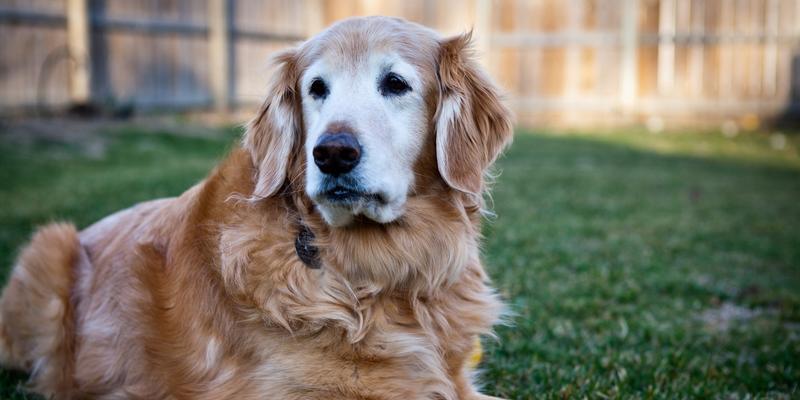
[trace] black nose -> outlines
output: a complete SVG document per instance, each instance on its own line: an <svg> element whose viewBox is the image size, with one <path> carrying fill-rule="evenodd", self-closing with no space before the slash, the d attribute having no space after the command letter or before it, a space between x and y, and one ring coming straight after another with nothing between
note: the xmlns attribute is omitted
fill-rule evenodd
<svg viewBox="0 0 800 400"><path fill-rule="evenodd" d="M344 174L350 172L359 162L361 154L360 146L354 135L347 133L337 133L335 134L324 134L317 143L313 150L313 155L315 163L323 173L335 175Z"/></svg>

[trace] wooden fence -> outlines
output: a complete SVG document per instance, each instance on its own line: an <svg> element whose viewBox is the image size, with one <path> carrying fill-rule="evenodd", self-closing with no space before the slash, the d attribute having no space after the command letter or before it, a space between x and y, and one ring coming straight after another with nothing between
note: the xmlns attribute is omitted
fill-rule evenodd
<svg viewBox="0 0 800 400"><path fill-rule="evenodd" d="M522 123L555 122L571 124L630 121L703 120L739 119L751 123L763 117L791 116L800 106L800 0L0 0L0 114L88 101L104 104L130 103L141 109L252 106L263 94L268 54L304 39L334 21L353 15L398 15L450 34L474 28L482 61L507 91Z"/></svg>

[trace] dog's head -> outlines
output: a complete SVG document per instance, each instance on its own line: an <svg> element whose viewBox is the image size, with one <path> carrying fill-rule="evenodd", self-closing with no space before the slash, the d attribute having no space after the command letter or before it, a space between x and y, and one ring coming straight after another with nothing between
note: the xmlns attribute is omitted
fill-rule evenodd
<svg viewBox="0 0 800 400"><path fill-rule="evenodd" d="M379 223L390 223L403 215L408 197L427 193L424 185L438 184L456 192L479 198L484 190L484 173L512 136L511 114L499 99L498 90L473 60L470 53L470 35L442 38L432 30L396 18L369 17L350 19L337 24L296 48L284 52L275 57L276 70L266 99L245 135L244 146L250 153L257 168L254 198L278 195L286 186L297 191L299 182L327 223L336 227L349 225L358 215ZM303 171L291 171L294 165Z"/></svg>

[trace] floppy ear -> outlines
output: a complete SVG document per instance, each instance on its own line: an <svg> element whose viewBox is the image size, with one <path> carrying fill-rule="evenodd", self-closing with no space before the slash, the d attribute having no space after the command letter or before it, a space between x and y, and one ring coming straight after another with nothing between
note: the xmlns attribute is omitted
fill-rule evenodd
<svg viewBox="0 0 800 400"><path fill-rule="evenodd" d="M483 175L485 171L494 161L513 136L512 112L502 103L499 90L472 58L471 33L445 39L440 45L438 73L440 82L440 98L436 116L436 149L438 169L447 184L453 188L469 194L480 195L484 187Z"/></svg>
<svg viewBox="0 0 800 400"><path fill-rule="evenodd" d="M300 101L297 87L299 78L295 50L288 50L278 54L273 58L274 74L268 88L268 93L255 118L249 122L243 141L243 146L250 154L257 170L252 198L256 199L270 197L278 192L286 179L293 147L298 140L301 127Z"/></svg>

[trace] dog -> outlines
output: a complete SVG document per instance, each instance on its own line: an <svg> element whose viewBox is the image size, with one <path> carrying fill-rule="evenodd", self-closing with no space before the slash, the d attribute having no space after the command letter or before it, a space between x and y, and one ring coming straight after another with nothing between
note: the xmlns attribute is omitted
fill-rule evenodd
<svg viewBox="0 0 800 400"><path fill-rule="evenodd" d="M341 21L307 41L274 57L274 72L265 100L246 129L241 143L202 181L178 197L142 203L107 217L79 232L71 224L57 223L41 228L20 254L0 300L0 359L5 366L30 372L30 389L55 399L488 399L476 389L475 374L468 360L479 336L489 334L503 314L503 305L490 285L478 253L487 171L512 138L512 117L498 89L472 58L469 34L446 38L420 25L389 17L365 17Z"/></svg>

